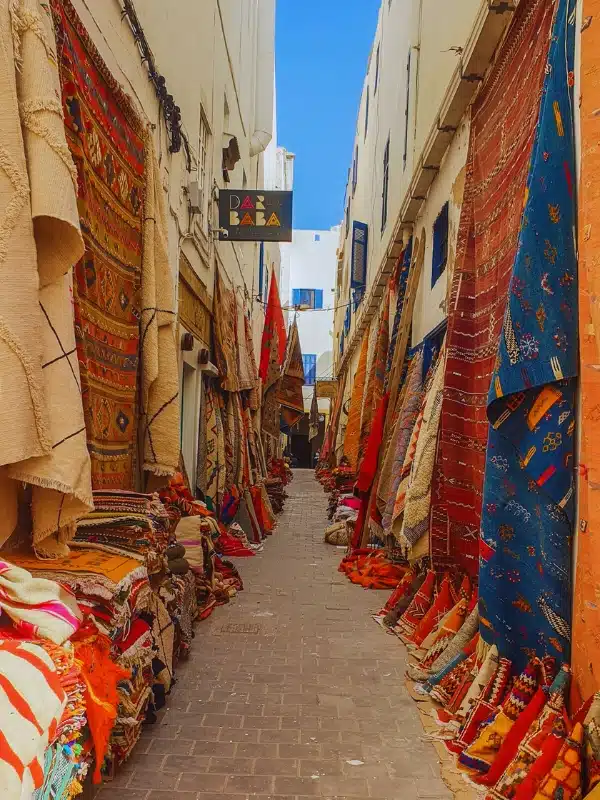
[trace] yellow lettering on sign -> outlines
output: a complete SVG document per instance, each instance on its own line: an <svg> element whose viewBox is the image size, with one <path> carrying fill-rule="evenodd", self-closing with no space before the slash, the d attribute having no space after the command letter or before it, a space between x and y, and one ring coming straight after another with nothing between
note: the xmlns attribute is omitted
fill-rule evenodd
<svg viewBox="0 0 600 800"><path fill-rule="evenodd" d="M230 211L230 225L231 227L240 225L240 221L238 213L235 211Z"/></svg>
<svg viewBox="0 0 600 800"><path fill-rule="evenodd" d="M265 210L264 201L264 196L258 195L257 194L256 201L256 209L259 210Z"/></svg>
<svg viewBox="0 0 600 800"><path fill-rule="evenodd" d="M239 208L240 204L240 200L239 196L234 195L230 195L229 201L230 203L230 210L234 210Z"/></svg>
<svg viewBox="0 0 600 800"><path fill-rule="evenodd" d="M273 212L270 217L267 223L267 226L276 226L280 227L282 225L281 224L275 212Z"/></svg>
<svg viewBox="0 0 600 800"><path fill-rule="evenodd" d="M266 218L263 212L261 211L257 211L256 214L256 223L255 221L256 226L261 226L261 227L266 225Z"/></svg>
<svg viewBox="0 0 600 800"><path fill-rule="evenodd" d="M240 224L243 226L254 225L254 222L250 214L247 212L242 219Z"/></svg>

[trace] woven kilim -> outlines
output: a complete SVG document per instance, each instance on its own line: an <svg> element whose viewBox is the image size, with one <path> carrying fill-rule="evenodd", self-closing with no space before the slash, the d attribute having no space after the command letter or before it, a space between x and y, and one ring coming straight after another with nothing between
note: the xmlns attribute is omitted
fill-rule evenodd
<svg viewBox="0 0 600 800"><path fill-rule="evenodd" d="M495 64L473 106L465 191L458 234L457 253L450 297L447 342L447 356L440 430L439 451L432 490L431 551L433 562L437 567L455 563L474 576L478 569L478 542L488 425L486 410L488 392L502 326L508 288L516 252L530 158L536 129L554 4L543 0L527 0L520 3Z"/></svg>
<svg viewBox="0 0 600 800"><path fill-rule="evenodd" d="M145 155L140 122L129 102L101 59L69 0L54 1L54 8L67 140L78 172L78 205L86 252L74 270L75 327L88 441L92 465L92 488L133 488L134 479L137 418L137 385L139 353L141 261Z"/></svg>
<svg viewBox="0 0 600 800"><path fill-rule="evenodd" d="M302 354L298 329L296 320L294 317L288 336L286 356L282 372L282 377L279 387L278 400L281 406L281 430L288 432L300 420L304 413L303 387L305 382Z"/></svg>

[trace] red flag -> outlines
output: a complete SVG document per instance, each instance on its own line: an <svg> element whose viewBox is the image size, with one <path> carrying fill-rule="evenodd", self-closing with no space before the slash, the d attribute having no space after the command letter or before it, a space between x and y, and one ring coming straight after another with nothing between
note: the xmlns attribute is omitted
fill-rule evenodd
<svg viewBox="0 0 600 800"><path fill-rule="evenodd" d="M277 282L274 271L271 276L268 301L262 338L259 374L266 390L279 376L286 352L286 332ZM269 376L270 371L276 372L276 376Z"/></svg>

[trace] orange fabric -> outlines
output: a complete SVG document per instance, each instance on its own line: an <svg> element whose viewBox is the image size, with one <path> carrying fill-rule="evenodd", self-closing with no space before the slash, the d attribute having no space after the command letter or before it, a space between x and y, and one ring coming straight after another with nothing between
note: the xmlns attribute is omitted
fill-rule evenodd
<svg viewBox="0 0 600 800"><path fill-rule="evenodd" d="M358 465L362 409L366 382L369 336L369 331L367 327L363 337L357 370L354 379L346 429L344 441L344 454L355 473Z"/></svg>
<svg viewBox="0 0 600 800"><path fill-rule="evenodd" d="M93 781L98 784L101 780L101 768L107 752L110 736L116 719L119 700L117 686L120 681L130 677L132 673L113 662L110 651L110 640L89 625L79 630L77 640L73 642L77 659L82 662L82 675L86 688L85 692L86 714L96 755Z"/></svg>
<svg viewBox="0 0 600 800"><path fill-rule="evenodd" d="M600 670L591 668L597 660L597 643L600 638L600 608L596 591L600 561L600 494L596 488L600 482L600 451L597 446L600 436L600 416L597 411L600 400L600 374L596 367L600 357L600 186L600 116L597 111L600 106L600 0L584 0L582 18L592 20L591 24L583 27L581 38L581 85L580 89L581 151L581 179L579 189L579 314L580 330L581 432L578 551L575 581L572 646L573 689L576 694L574 706L600 689Z"/></svg>

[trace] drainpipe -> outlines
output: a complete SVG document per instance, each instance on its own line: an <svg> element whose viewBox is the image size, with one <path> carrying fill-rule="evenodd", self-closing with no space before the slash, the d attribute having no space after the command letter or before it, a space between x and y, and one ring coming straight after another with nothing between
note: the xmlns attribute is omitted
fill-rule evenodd
<svg viewBox="0 0 600 800"><path fill-rule="evenodd" d="M249 145L250 156L253 157L264 151L272 139L274 104L274 75L275 63L274 48L275 26L275 0L258 0L257 5L257 52L255 82L254 132L251 137Z"/></svg>

